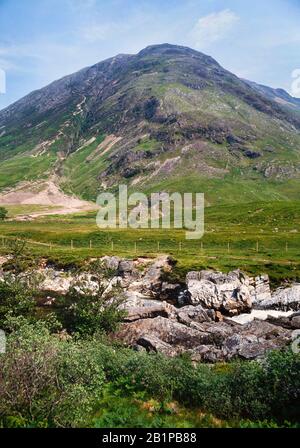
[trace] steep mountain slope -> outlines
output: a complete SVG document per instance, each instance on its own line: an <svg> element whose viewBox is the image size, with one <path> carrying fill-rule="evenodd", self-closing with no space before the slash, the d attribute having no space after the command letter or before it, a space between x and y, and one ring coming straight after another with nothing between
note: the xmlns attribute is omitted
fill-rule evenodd
<svg viewBox="0 0 300 448"><path fill-rule="evenodd" d="M276 89L249 81L245 80L245 82L255 89L260 93L264 95L271 100L275 101L282 106L291 110L297 113L300 113L300 98L295 98L290 95L283 89Z"/></svg>
<svg viewBox="0 0 300 448"><path fill-rule="evenodd" d="M300 115L279 103L265 91L240 79L224 69L210 57L185 47L164 44L148 47L136 55L119 55L57 81L42 89L34 92L0 112L0 189L10 190L23 181L40 182L48 177L66 192L75 194L85 199L95 199L99 192L125 182L131 187L139 190L202 191L206 193L208 203L277 199L297 199L299 194L300 156Z"/></svg>

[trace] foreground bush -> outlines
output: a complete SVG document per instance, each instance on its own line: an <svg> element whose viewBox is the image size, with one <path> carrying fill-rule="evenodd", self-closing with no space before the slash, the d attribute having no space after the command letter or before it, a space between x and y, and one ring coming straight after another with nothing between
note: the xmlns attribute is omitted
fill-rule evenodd
<svg viewBox="0 0 300 448"><path fill-rule="evenodd" d="M33 325L25 323L8 338L7 353L0 356L0 416L6 425L10 425L15 421L18 426L76 426L83 425L94 408L101 395L104 379L103 369L101 363L97 357L97 351L92 343L77 342L67 338L51 335L45 325L40 322Z"/></svg>
<svg viewBox="0 0 300 448"><path fill-rule="evenodd" d="M260 421L265 425L281 425L288 421L293 425L300 422L300 355L287 351L270 353L264 361L236 362L211 366L200 364L195 367L187 357L167 358L162 355L137 352L118 346L113 346L98 336L92 338L76 339L64 333L57 335L50 334L45 322L30 323L17 321L19 325L8 338L7 354L0 356L0 425L9 426L92 426L96 419L99 426L109 421L114 424L122 425L122 421L128 423L133 410L137 419L139 414L135 397L148 402L154 399L158 404L158 416L161 426L168 420L161 420L161 409L166 409L166 405L174 400L186 409L196 413L203 412L227 421L236 422L246 419L245 425ZM112 396L116 397L122 405L122 412L109 404ZM110 420L109 414L113 408L113 415ZM130 403L134 403L134 408L129 409Z"/></svg>
<svg viewBox="0 0 300 448"><path fill-rule="evenodd" d="M24 286L24 284L18 279L11 275L6 275L2 281L0 281L0 328L6 330L8 329L7 324L7 319L11 317L25 316L29 318L33 315L35 306L35 302L33 298L33 294L31 289Z"/></svg>
<svg viewBox="0 0 300 448"><path fill-rule="evenodd" d="M122 350L112 353L110 349L102 349L102 358L107 360L104 364L106 376L123 390L143 391L161 400L175 399L187 406L200 408L221 418L230 419L270 420L300 422L300 355L289 351L271 352L264 361L242 362L237 361L230 364L218 365L211 367L201 364L194 367L187 357L170 359L160 355L151 355L144 353L137 353L127 350Z"/></svg>
<svg viewBox="0 0 300 448"><path fill-rule="evenodd" d="M86 278L82 277L71 287L66 296L62 298L62 305L60 314L62 325L71 333L77 333L83 336L90 336L100 331L104 333L115 332L127 313L123 310L121 306L124 302L123 291L118 284L114 284L113 280L116 275L116 271L109 269L102 260L97 260L84 267ZM93 288L89 285L89 280L93 280Z"/></svg>

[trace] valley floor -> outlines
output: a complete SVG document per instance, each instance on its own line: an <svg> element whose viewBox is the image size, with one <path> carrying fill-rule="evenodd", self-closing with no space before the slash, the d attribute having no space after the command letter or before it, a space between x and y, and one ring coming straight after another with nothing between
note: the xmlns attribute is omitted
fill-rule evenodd
<svg viewBox="0 0 300 448"><path fill-rule="evenodd" d="M60 214L52 215L57 211L49 209L42 210L33 205L9 207L9 221L0 223L1 252L6 253L9 246L9 241L15 238L26 239L31 251L38 256L46 257L61 264L80 264L85 259L107 255L115 255L132 258L167 253L178 259L177 274L183 277L187 271L209 268L227 271L238 268L252 274L256 274L264 272L269 274L272 282L276 284L288 280L296 280L300 278L300 202L264 202L241 205L223 206L205 208L205 235L200 241L185 241L185 230L117 229L100 230L96 225L96 212L84 212L77 214L64 215ZM32 220L19 222L20 216L46 214L47 216Z"/></svg>

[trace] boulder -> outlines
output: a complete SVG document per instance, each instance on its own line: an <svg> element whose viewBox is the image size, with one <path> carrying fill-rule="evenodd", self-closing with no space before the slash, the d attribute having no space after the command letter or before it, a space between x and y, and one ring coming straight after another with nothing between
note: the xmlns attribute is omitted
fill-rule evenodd
<svg viewBox="0 0 300 448"><path fill-rule="evenodd" d="M249 312L252 306L252 300L250 284L250 278L238 270L225 274L219 272L209 271L191 272L187 274L186 281L191 304L196 305L200 304L206 308L213 309L228 315L236 315L245 312Z"/></svg>
<svg viewBox="0 0 300 448"><path fill-rule="evenodd" d="M127 298L122 306L126 311L127 314L124 321L128 322L132 322L141 319L154 318L160 316L170 319L176 319L177 309L173 306L165 301L151 300L148 299L139 294L131 295L127 292Z"/></svg>
<svg viewBox="0 0 300 448"><path fill-rule="evenodd" d="M245 325L241 325L239 331L235 333L224 341L223 348L225 358L229 360L234 357L239 357L245 359L255 359L263 357L268 351L282 348L290 343L292 339L292 332L271 324L267 322L258 320L255 320Z"/></svg>
<svg viewBox="0 0 300 448"><path fill-rule="evenodd" d="M203 362L212 364L218 362L223 362L225 361L225 357L223 349L219 349L212 345L200 345L194 349L187 352L190 356L192 361L195 362Z"/></svg>
<svg viewBox="0 0 300 448"><path fill-rule="evenodd" d="M42 292L49 293L53 293L58 295L60 294L64 295L67 293L74 282L74 277L64 271L58 271L51 268L46 268L38 272L43 275L43 279L39 287Z"/></svg>
<svg viewBox="0 0 300 448"><path fill-rule="evenodd" d="M295 330L296 329L300 329L300 311L289 316L285 316L275 317L269 316L267 319L268 322L274 325L276 325L287 329L291 329Z"/></svg>
<svg viewBox="0 0 300 448"><path fill-rule="evenodd" d="M264 321L257 320L245 325L228 322L217 323L212 321L199 323L195 321L188 322L188 326L180 322L160 316L152 318L147 318L123 324L120 330L115 336L131 347L141 346L150 351L160 352L170 356L186 352L190 354L193 361L210 363L230 360L234 358L255 359L264 357L268 351L285 347L292 341L292 331Z"/></svg>
<svg viewBox="0 0 300 448"><path fill-rule="evenodd" d="M173 357L177 355L177 350L173 348L170 344L164 342L155 336L153 335L145 335L137 340L137 346L140 346L145 348L148 352L151 351L158 352L170 357Z"/></svg>
<svg viewBox="0 0 300 448"><path fill-rule="evenodd" d="M300 310L300 284L294 284L293 286L286 288L280 288L275 291L270 298L263 300L256 304L256 308L261 309L273 309L286 311L291 310L297 311Z"/></svg>
<svg viewBox="0 0 300 448"><path fill-rule="evenodd" d="M168 285L164 284L163 276L164 274L171 271L174 261L168 256L162 256L158 258L147 267L143 276L140 281L135 284L135 288L138 288L140 292L150 297L157 298L161 298L161 293L166 291L166 286ZM165 288L163 290L163 283Z"/></svg>
<svg viewBox="0 0 300 448"><path fill-rule="evenodd" d="M271 291L270 287L269 276L266 274L261 274L263 275L258 276L253 279L250 279L251 290L251 295L253 307L254 307L262 301L271 299Z"/></svg>
<svg viewBox="0 0 300 448"><path fill-rule="evenodd" d="M146 337L153 336L166 343L174 347L178 353L180 353L188 349L190 349L202 344L207 344L211 339L209 334L186 326L178 322L160 316L152 319L144 319L122 324L121 329L116 333L115 337L120 339L128 345L132 346L136 344L141 338Z"/></svg>
<svg viewBox="0 0 300 448"><path fill-rule="evenodd" d="M195 306L189 305L191 306L187 306L177 309L177 318L179 322L183 324L188 326L193 322L197 322L199 323L211 321L215 317L214 315L214 311L212 310L205 310L202 306L202 305Z"/></svg>

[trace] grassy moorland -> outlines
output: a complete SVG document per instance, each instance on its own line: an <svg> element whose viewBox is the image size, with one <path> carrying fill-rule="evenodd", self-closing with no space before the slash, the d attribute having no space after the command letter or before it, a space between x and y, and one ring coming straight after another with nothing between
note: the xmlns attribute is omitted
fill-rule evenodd
<svg viewBox="0 0 300 448"><path fill-rule="evenodd" d="M12 220L0 224L0 234L2 238L1 252L5 254L9 240L16 237L29 241L30 250L34 254L47 257L60 264L80 263L87 258L105 255L116 255L124 257L147 256L155 256L160 253L168 253L178 260L177 273L182 277L188 270L204 268L229 269L240 268L252 274L263 272L269 273L274 284L283 280L300 279L300 202L294 202L271 202L251 203L244 205L230 205L207 207L205 214L205 234L202 240L185 240L185 230L172 229L168 230L140 229L114 229L102 230L96 227L95 213L60 216L49 216L28 222ZM10 213L20 214L20 209L10 209Z"/></svg>

